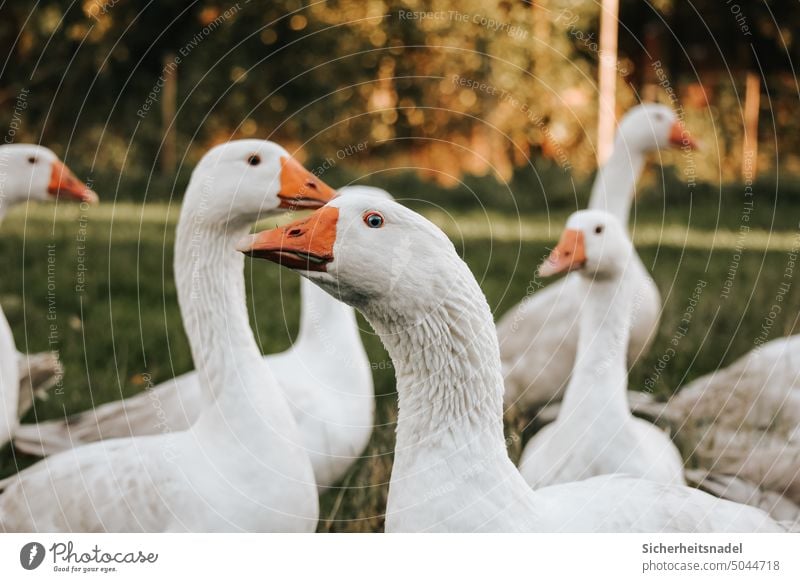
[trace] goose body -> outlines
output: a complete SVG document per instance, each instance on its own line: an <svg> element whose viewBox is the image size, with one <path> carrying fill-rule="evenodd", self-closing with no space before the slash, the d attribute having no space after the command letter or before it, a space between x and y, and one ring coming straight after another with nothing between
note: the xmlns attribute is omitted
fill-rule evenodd
<svg viewBox="0 0 800 582"><path fill-rule="evenodd" d="M241 140L218 146L207 153L194 171L183 204L176 237L175 274L182 317L207 404L190 429L151 436L112 439L75 448L49 457L0 484L0 528L9 531L111 531L115 532L216 531L315 531L318 514L318 497L311 464L282 391L263 360L249 325L245 295L242 257L234 251L234 244L259 216L275 214L298 200L300 204L318 206L334 194L274 143L257 140Z"/></svg>
<svg viewBox="0 0 800 582"><path fill-rule="evenodd" d="M12 206L32 200L42 201L59 197L89 203L97 202L97 195L76 178L51 150L42 146L23 144L0 144L0 166L3 170L0 204L0 220ZM25 412L33 393L49 388L56 381L61 372L60 362L51 354L36 354L29 357L17 352L13 336L5 315L0 311L0 447L9 441L16 432L21 414Z"/></svg>
<svg viewBox="0 0 800 582"><path fill-rule="evenodd" d="M301 324L297 340L287 352L265 355L264 361L281 387L297 422L319 486L328 487L339 481L366 447L374 425L374 393L371 369L360 336L354 310L333 298L308 281L301 280ZM186 430L199 416L207 402L197 371L191 371L127 399L103 404L94 409L67 418L19 426L14 445L23 452L48 455L76 446L104 439L155 434L161 432ZM340 197L356 193L388 198L386 191L371 187L353 186L339 190Z"/></svg>
<svg viewBox="0 0 800 582"><path fill-rule="evenodd" d="M35 398L46 398L48 390L57 384L63 376L63 367L56 352L43 352L31 354L24 354L18 351L17 358L19 377L19 389L18 417L21 419L33 405Z"/></svg>
<svg viewBox="0 0 800 582"><path fill-rule="evenodd" d="M770 341L742 356L731 365L696 379L682 388L665 404L640 395L633 397L635 412L668 424L693 460L703 471L711 473L709 488L720 492L719 482L735 479L761 493L748 496L754 499L763 496L782 499L800 506L800 336L791 336Z"/></svg>
<svg viewBox="0 0 800 582"><path fill-rule="evenodd" d="M576 357L580 308L585 302L586 287L582 285L576 274L568 274L562 279L538 291L502 317L497 325L506 389L504 398L507 407L515 405L525 408L536 407L560 400L569 381ZM658 289L643 264L638 259L631 272L636 297L626 361L632 363L647 351L656 333L661 309L661 298Z"/></svg>
<svg viewBox="0 0 800 582"><path fill-rule="evenodd" d="M13 336L7 320L0 308L0 447L10 441L18 425L19 389L19 377L16 356L16 350Z"/></svg>
<svg viewBox="0 0 800 582"><path fill-rule="evenodd" d="M626 356L635 301L631 295L643 269L622 225L611 215L602 211L581 211L572 215L559 243L538 271L545 276L573 270L585 298L580 312L578 350L573 371L557 419L532 437L523 451L520 469L527 482L534 488L586 479L594 476L618 473L665 483L683 484L683 467L679 452L666 434L649 422L633 417L627 402L627 367Z"/></svg>
<svg viewBox="0 0 800 582"><path fill-rule="evenodd" d="M505 383L505 406L515 405L525 408L542 406L561 398L573 368L578 342L578 315L585 300L585 288L573 273L527 297L503 316L497 325ZM693 141L683 137L680 123L670 109L661 105L649 104L635 107L621 120L612 155L598 173L592 188L589 208L608 211L627 227L636 183L643 170L647 153L687 142L687 147L694 147ZM657 286L642 265L631 277L637 307L632 316L627 361L632 362L647 351L654 337L660 317L661 299Z"/></svg>
<svg viewBox="0 0 800 582"><path fill-rule="evenodd" d="M793 524L794 531L800 528L800 504L781 494L764 488L740 477L711 472L700 469L692 469L685 472L686 479L689 484L717 497L739 503L756 507L766 512L777 521L786 524Z"/></svg>
<svg viewBox="0 0 800 582"><path fill-rule="evenodd" d="M234 405L247 409L255 405L262 409L276 409L274 394L253 391L237 397L238 402L219 403L224 412L212 407L190 430L162 435L114 439L74 448L50 457L0 483L0 532L159 532L314 531L317 519L316 496L310 465L305 469L301 447L276 447L276 434L291 434L297 429L293 425L273 424L267 430L260 414L238 414L236 424L231 422L230 407ZM252 385L263 384L268 371L252 369L233 378L236 385L244 384L248 375Z"/></svg>
<svg viewBox="0 0 800 582"><path fill-rule="evenodd" d="M360 310L381 338L392 359L397 379L398 405L397 439L386 513L386 532L571 531L690 532L785 531L761 510L717 499L696 489L613 475L532 491L508 457L503 434L503 384L497 339L490 310L476 280L443 232L421 216L393 202L356 196L336 199L304 220L243 238L237 248L250 256L274 261L301 273L327 292ZM413 259L400 265L385 262L397 245L405 245Z"/></svg>

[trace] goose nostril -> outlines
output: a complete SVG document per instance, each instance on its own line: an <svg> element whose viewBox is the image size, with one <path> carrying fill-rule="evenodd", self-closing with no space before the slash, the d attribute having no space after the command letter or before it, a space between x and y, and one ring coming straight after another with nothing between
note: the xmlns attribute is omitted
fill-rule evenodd
<svg viewBox="0 0 800 582"><path fill-rule="evenodd" d="M302 234L302 230L299 228L293 228L287 232L287 236L294 237L300 236Z"/></svg>

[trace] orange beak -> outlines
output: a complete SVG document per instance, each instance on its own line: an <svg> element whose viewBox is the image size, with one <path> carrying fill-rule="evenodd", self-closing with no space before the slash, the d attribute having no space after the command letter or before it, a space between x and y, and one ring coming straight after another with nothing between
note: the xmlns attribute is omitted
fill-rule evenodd
<svg viewBox="0 0 800 582"><path fill-rule="evenodd" d="M336 238L336 228L339 215L338 208L326 206L316 211L309 217L284 226L245 237L237 243L237 250L251 257L265 259L293 269L309 271L327 271L327 266L333 259L333 248Z"/></svg>
<svg viewBox="0 0 800 582"><path fill-rule="evenodd" d="M53 161L50 181L48 187L48 193L55 197L64 197L86 203L93 204L98 203L99 199L96 193L89 188L74 175L69 168L64 165L60 160Z"/></svg>
<svg viewBox="0 0 800 582"><path fill-rule="evenodd" d="M280 208L292 210L305 209L315 209L320 208L336 196L336 192L306 169L298 162L292 158L282 157L280 180L281 188L278 196L280 200Z"/></svg>
<svg viewBox="0 0 800 582"><path fill-rule="evenodd" d="M549 256L540 266L538 270L539 276L546 277L561 273L567 272L581 268L586 262L584 235L582 231L571 229L566 229L563 233L557 245L551 252Z"/></svg>
<svg viewBox="0 0 800 582"><path fill-rule="evenodd" d="M680 148L687 147L691 150L698 150L698 143L693 139L687 130L686 130L681 122L676 120L671 127L669 138L669 142L673 147Z"/></svg>

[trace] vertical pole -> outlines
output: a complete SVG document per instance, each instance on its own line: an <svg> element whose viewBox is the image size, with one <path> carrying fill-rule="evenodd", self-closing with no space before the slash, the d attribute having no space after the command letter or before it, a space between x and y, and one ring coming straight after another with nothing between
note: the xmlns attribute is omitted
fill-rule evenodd
<svg viewBox="0 0 800 582"><path fill-rule="evenodd" d="M175 172L177 157L177 149L175 123L177 92L177 64L174 54L169 53L164 56L162 73L164 78L163 92L161 101L162 129L161 167L163 175L171 175Z"/></svg>
<svg viewBox="0 0 800 582"><path fill-rule="evenodd" d="M599 64L599 100L598 123L598 163L602 165L606 161L612 150L616 123L616 112L615 101L616 93L618 22L619 0L602 0L600 27L600 46L601 56Z"/></svg>
<svg viewBox="0 0 800 582"><path fill-rule="evenodd" d="M760 103L760 77L755 73L751 71L747 73L744 110L744 132L742 166L742 176L745 181L751 181L756 179L758 147L758 123Z"/></svg>

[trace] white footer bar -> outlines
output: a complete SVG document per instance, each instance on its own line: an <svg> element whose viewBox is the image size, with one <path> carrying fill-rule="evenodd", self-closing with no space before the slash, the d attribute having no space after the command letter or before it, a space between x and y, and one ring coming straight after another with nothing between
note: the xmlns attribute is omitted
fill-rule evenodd
<svg viewBox="0 0 800 582"><path fill-rule="evenodd" d="M233 582L244 580L323 580L327 582L369 580L411 582L434 579L537 580L579 579L644 580L708 580L759 581L800 580L800 534L685 535L661 534L399 535L173 534L0 534L0 580L96 579L101 580L184 580L193 575Z"/></svg>

